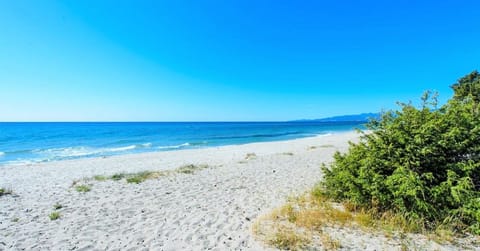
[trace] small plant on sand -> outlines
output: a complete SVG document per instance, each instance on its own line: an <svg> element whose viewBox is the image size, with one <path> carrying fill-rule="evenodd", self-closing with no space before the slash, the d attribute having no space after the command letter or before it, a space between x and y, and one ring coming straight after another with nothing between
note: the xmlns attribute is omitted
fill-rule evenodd
<svg viewBox="0 0 480 251"><path fill-rule="evenodd" d="M49 216L50 220L53 220L51 221L59 219L61 215L60 214L59 212L55 211L49 214Z"/></svg>
<svg viewBox="0 0 480 251"><path fill-rule="evenodd" d="M91 189L91 187L87 185L77 185L75 188L76 191L79 192L85 193L90 191Z"/></svg>
<svg viewBox="0 0 480 251"><path fill-rule="evenodd" d="M341 248L342 246L340 241L331 237L330 235L324 232L320 234L320 239L321 243L325 250L336 250Z"/></svg>
<svg viewBox="0 0 480 251"><path fill-rule="evenodd" d="M331 144L323 144L325 145L321 145L318 147L323 148L334 148L335 146Z"/></svg>
<svg viewBox="0 0 480 251"><path fill-rule="evenodd" d="M142 172L131 174L127 174L126 176L127 178L126 179L127 183L133 183L138 184L148 179L154 179L165 175L165 174L161 172L147 171L142 171Z"/></svg>
<svg viewBox="0 0 480 251"><path fill-rule="evenodd" d="M245 157L245 160L250 160L258 158L256 157L258 156L254 153L247 153Z"/></svg>
<svg viewBox="0 0 480 251"><path fill-rule="evenodd" d="M53 205L54 210L59 210L59 209L63 208L63 206L57 202L57 203Z"/></svg>
<svg viewBox="0 0 480 251"><path fill-rule="evenodd" d="M126 179L127 183L133 183L138 184L144 181L145 179L140 176L131 176L133 177L129 177Z"/></svg>
<svg viewBox="0 0 480 251"><path fill-rule="evenodd" d="M173 170L157 171L143 171L136 173L118 173L113 175L109 177L101 176L94 176L93 179L100 181L104 180L109 179L116 181L120 180L125 179L127 183L131 183L138 184L143 182L149 179L157 179L163 176L170 175L176 173L188 174L192 174L199 170L209 168L209 165L198 165L188 164L190 165L185 165ZM80 181L78 181L73 184L76 184Z"/></svg>
<svg viewBox="0 0 480 251"><path fill-rule="evenodd" d="M94 180L99 181L103 181L107 180L107 177L106 177L102 175L96 175L95 177L94 175Z"/></svg>
<svg viewBox="0 0 480 251"><path fill-rule="evenodd" d="M10 189L2 188L0 188L0 196L9 195L13 193L14 192Z"/></svg>
<svg viewBox="0 0 480 251"><path fill-rule="evenodd" d="M334 148L335 146L330 144L326 144L324 145L312 146L308 147L308 150L314 150L320 148Z"/></svg>
<svg viewBox="0 0 480 251"><path fill-rule="evenodd" d="M137 184L142 182L149 178L152 172L144 171L139 173L128 175L126 181L129 183L135 183Z"/></svg>
<svg viewBox="0 0 480 251"><path fill-rule="evenodd" d="M110 178L115 181L121 180L121 179L125 178L125 174L123 173L118 173L113 175L110 177Z"/></svg>
<svg viewBox="0 0 480 251"><path fill-rule="evenodd" d="M206 165L197 165L189 164L191 165L186 165L181 167L177 169L176 168L176 172L186 174L193 174L195 171L207 168L209 167Z"/></svg>
<svg viewBox="0 0 480 251"><path fill-rule="evenodd" d="M305 234L297 232L295 229L285 228L280 228L274 233L272 238L267 242L271 245L283 250L303 250L311 241Z"/></svg>

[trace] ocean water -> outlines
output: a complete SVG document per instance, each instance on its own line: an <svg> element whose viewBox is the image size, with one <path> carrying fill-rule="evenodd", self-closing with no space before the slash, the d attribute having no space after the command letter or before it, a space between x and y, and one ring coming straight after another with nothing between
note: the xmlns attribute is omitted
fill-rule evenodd
<svg viewBox="0 0 480 251"><path fill-rule="evenodd" d="M363 127L359 122L156 122L106 123L82 123L0 123L0 165L9 164L19 164L101 156L108 156L133 153L187 149L270 141L284 140L347 131Z"/></svg>

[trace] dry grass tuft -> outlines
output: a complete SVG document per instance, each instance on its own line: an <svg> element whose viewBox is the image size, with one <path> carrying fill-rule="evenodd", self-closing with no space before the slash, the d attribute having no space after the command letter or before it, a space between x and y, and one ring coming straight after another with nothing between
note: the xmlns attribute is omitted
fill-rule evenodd
<svg viewBox="0 0 480 251"><path fill-rule="evenodd" d="M250 160L258 158L256 157L258 156L254 153L247 153L245 157L245 160Z"/></svg>
<svg viewBox="0 0 480 251"><path fill-rule="evenodd" d="M144 171L139 173L129 174L125 175L127 183L133 183L138 184L148 179L156 179L162 176L163 176L167 175L163 172L157 171Z"/></svg>
<svg viewBox="0 0 480 251"><path fill-rule="evenodd" d="M330 235L324 232L323 231L320 235L320 241L322 245L325 250L337 250L341 248L342 246L340 241L331 237Z"/></svg>
<svg viewBox="0 0 480 251"><path fill-rule="evenodd" d="M209 167L208 165L197 165L189 164L191 165L186 165L179 168L175 170L178 173L188 174L192 174L199 170L205 169Z"/></svg>
<svg viewBox="0 0 480 251"><path fill-rule="evenodd" d="M337 228L349 227L372 233L383 233L386 237L399 236L403 236L400 243L405 247L412 247L413 243L412 240L406 237L406 233L421 233L425 235L430 239L438 243L455 243L455 231L447 227L439 227L433 231L427 231L425 226L421 224L422 219L412 220L401 214L389 212L380 214L374 210L368 211L362 210L350 203L336 203L324 196L317 186L312 192L305 195L289 199L287 204L258 219L253 226L254 234L260 239L269 244L281 249L287 249L292 250L301 248L320 246L324 249L328 250L332 250L341 248L341 243L325 232L332 227Z"/></svg>
<svg viewBox="0 0 480 251"><path fill-rule="evenodd" d="M300 250L304 249L307 245L311 243L311 237L310 237L303 233L301 233L296 230L292 228L279 228L273 235L273 237L267 242L271 245L284 250Z"/></svg>
<svg viewBox="0 0 480 251"><path fill-rule="evenodd" d="M320 148L333 148L336 146L329 144L324 144L326 145L311 146L308 147L307 150L314 150Z"/></svg>
<svg viewBox="0 0 480 251"><path fill-rule="evenodd" d="M255 236L259 237L263 241L270 245L282 250L302 250L306 249L311 242L312 238L307 231L305 231L298 229L292 224L288 222L283 222L272 219L282 209L277 209L274 213L262 217L258 220L254 222L252 226L252 230Z"/></svg>

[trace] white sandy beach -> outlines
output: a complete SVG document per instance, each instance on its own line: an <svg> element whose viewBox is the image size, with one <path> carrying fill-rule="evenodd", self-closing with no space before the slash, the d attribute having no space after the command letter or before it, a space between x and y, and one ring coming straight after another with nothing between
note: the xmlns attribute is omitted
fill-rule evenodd
<svg viewBox="0 0 480 251"><path fill-rule="evenodd" d="M359 136L355 131L287 141L250 144L191 150L160 152L54 162L23 166L0 166L0 186L13 189L14 195L0 196L0 250L269 250L274 249L256 240L252 233L252 225L256 218L267 213L285 203L289 196L299 195L311 188L322 176L320 168L321 163L330 162L335 151L345 151L348 147L348 141L357 141ZM187 164L204 165L210 166L190 174L175 173L138 184L132 184L125 181L87 181L92 187L91 191L84 193L77 192L72 186L72 181L96 175L112 175L116 173L130 173L148 170L172 170ZM401 249L397 242L369 235L360 236L356 231L337 231L336 235L345 237L350 243L344 249L373 250L388 248ZM59 211L62 217L53 221L48 218L57 202L63 206ZM245 159L248 153L255 153L256 157Z"/></svg>
<svg viewBox="0 0 480 251"><path fill-rule="evenodd" d="M137 250L141 249L160 250L204 250L208 249L225 250L265 250L264 244L257 242L251 234L251 226L256 217L269 211L285 202L289 196L301 193L308 189L321 178L320 163L331 161L333 152L346 150L348 141L357 139L358 135L352 132L286 141L259 143L201 149L126 155L106 158L95 158L53 162L24 166L0 166L0 185L12 189L16 196L0 196L0 249L15 250L106 250ZM139 184L130 184L123 181L92 181L92 191L80 194L71 186L74 180L100 175L110 175L123 172L130 173L145 170L161 170L174 169L187 164L205 164L210 167L191 174L175 174L146 181ZM57 202L63 206L60 219L51 222L48 216ZM245 159L246 153L256 153L256 158Z"/></svg>

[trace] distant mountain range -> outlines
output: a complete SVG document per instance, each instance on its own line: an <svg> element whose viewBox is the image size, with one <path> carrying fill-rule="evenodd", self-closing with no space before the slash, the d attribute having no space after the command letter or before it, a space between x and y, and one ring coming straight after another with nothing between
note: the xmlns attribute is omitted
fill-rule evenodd
<svg viewBox="0 0 480 251"><path fill-rule="evenodd" d="M315 122L366 122L370 120L368 119L376 119L380 118L380 113L361 113L363 114L347 115L337 116L318 119L311 119L295 120L295 122L310 122L308 121Z"/></svg>

